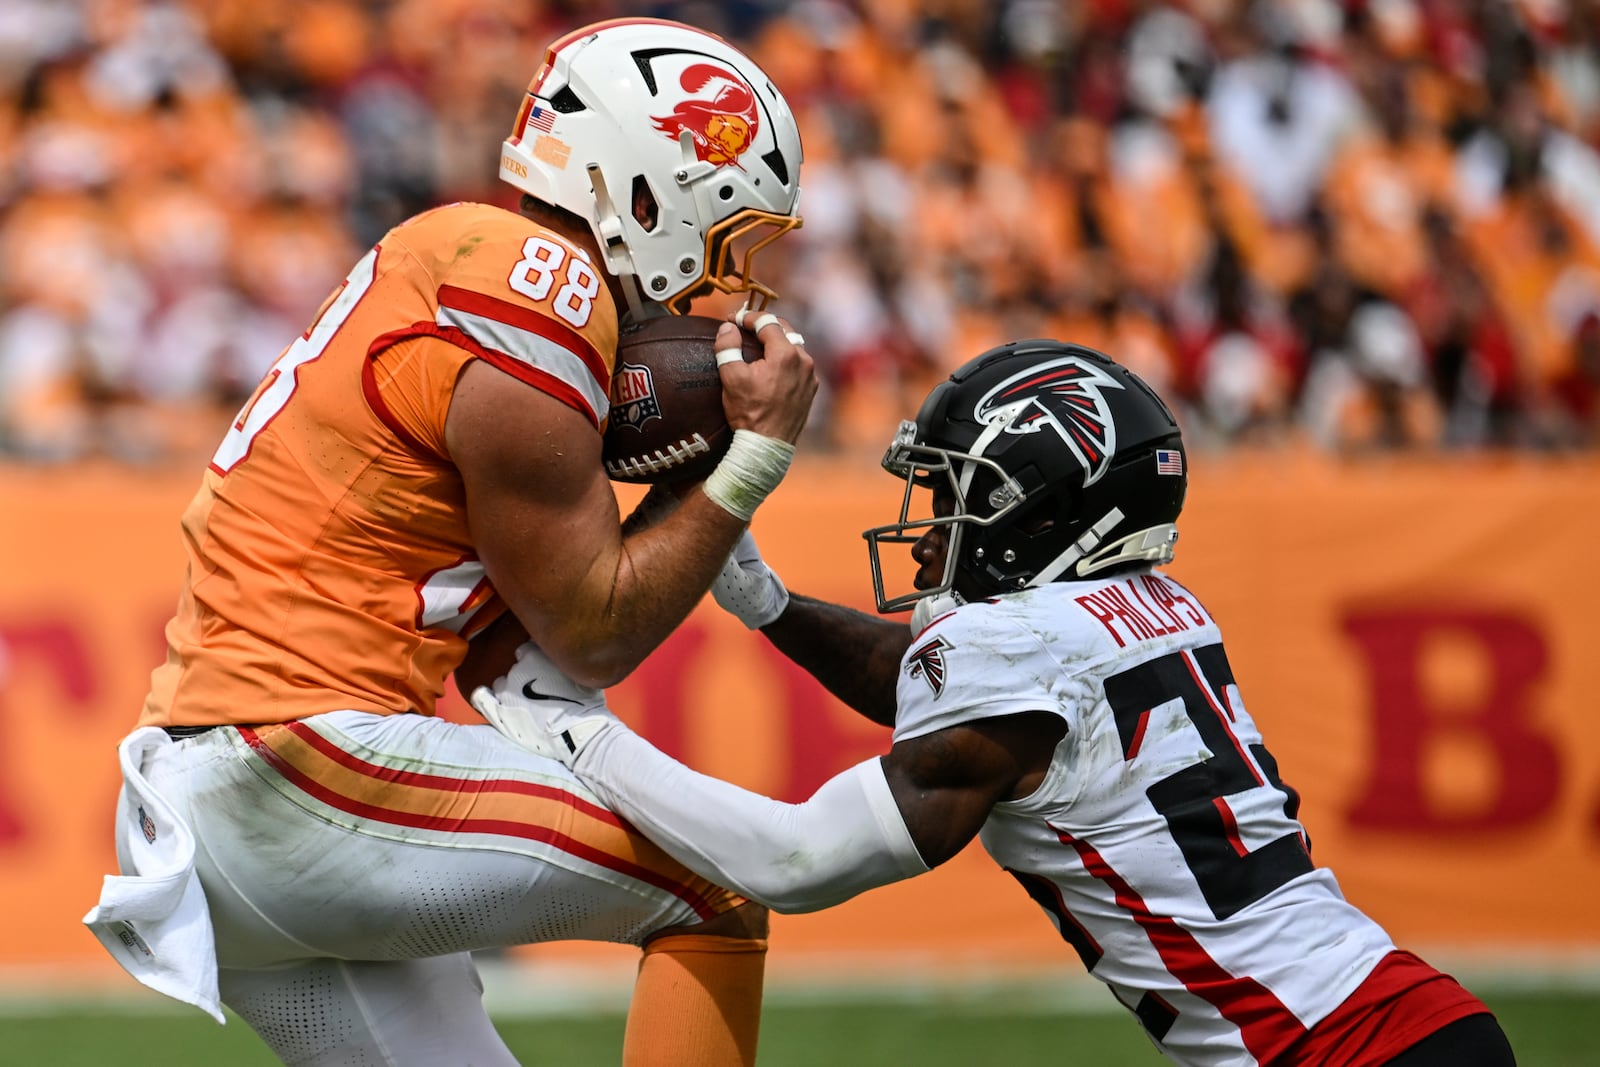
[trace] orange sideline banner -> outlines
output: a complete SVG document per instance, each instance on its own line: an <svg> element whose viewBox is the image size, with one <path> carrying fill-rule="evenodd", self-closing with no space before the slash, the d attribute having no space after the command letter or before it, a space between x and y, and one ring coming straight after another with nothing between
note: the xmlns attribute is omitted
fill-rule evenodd
<svg viewBox="0 0 1600 1067"><path fill-rule="evenodd" d="M1600 460L1450 459L1337 464L1312 457L1198 456L1173 574L1192 588L1221 623L1243 696L1290 784L1299 790L1316 860L1335 869L1347 896L1385 924L1402 945L1522 958L1600 952L1600 718L1593 705L1600 688L1600 567L1593 558L1600 521ZM0 946L0 968L67 966L116 971L80 922L115 863L111 840L118 740L132 725L162 642L182 566L177 524L194 479L106 468L0 469L0 909L13 919ZM618 712L667 750L699 768L784 799L801 799L838 770L887 748L888 732L859 719L709 601L612 697ZM898 963L962 974L1076 965L1031 901L974 846L942 869L816 915L774 919L773 968ZM804 460L755 522L765 552L794 590L872 608L862 529L894 518L900 491L871 461ZM584 959L588 948L531 949L541 960Z"/></svg>

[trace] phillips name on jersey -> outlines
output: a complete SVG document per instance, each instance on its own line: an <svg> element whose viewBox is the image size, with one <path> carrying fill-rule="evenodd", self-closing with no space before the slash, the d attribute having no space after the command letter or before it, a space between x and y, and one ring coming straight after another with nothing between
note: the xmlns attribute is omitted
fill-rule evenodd
<svg viewBox="0 0 1600 1067"><path fill-rule="evenodd" d="M1270 1061L1336 1010L1395 946L1382 928L1346 902L1331 871L1313 864L1296 793L1284 783L1239 693L1215 622L1186 588L1157 571L1090 581L1054 583L962 606L937 619L912 641L899 678L895 742L983 718L1041 711L1061 717L1067 729L1038 788L1028 797L996 804L979 835L986 850L1046 912L1063 939L1171 1056L1204 1067Z"/></svg>

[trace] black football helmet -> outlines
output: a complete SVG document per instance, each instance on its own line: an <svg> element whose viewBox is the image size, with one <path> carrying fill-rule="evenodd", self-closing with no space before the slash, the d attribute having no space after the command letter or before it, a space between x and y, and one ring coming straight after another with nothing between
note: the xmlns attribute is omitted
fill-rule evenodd
<svg viewBox="0 0 1600 1067"><path fill-rule="evenodd" d="M866 530L879 612L904 611L923 598L952 592L969 601L1058 581L1070 581L1171 560L1187 484L1187 460L1178 425L1166 405L1139 377L1098 351L1053 340L1035 339L1004 344L973 359L932 390L914 421L903 421L882 465L906 482L899 522ZM880 545L913 543L930 528L948 526L948 551L941 585L892 598L885 594ZM954 499L953 513L912 519L912 492L920 487Z"/></svg>

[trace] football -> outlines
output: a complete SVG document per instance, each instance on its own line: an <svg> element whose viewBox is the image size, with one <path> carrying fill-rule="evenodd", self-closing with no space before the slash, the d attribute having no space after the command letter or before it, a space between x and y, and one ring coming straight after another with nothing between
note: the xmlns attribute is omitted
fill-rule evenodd
<svg viewBox="0 0 1600 1067"><path fill-rule="evenodd" d="M619 336L617 361L611 384L611 412L603 442L603 461L608 476L614 481L647 484L705 477L727 450L733 436L723 409L721 383L715 358L715 335L725 320L700 316L665 315L623 328ZM741 331L745 361L762 358L762 343L746 331Z"/></svg>

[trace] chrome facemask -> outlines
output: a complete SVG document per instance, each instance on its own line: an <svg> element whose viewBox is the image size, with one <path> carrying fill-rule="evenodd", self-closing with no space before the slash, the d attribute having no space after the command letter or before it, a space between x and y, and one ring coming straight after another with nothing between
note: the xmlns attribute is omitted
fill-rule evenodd
<svg viewBox="0 0 1600 1067"><path fill-rule="evenodd" d="M916 443L917 424L903 420L881 463L886 470L904 479L905 485L898 522L869 529L862 533L868 544L877 610L885 614L908 610L923 599L953 591L966 526L989 526L1022 505L1028 497L1021 487L994 461L973 453L958 452ZM914 545L929 529L946 528L946 548L943 573L937 585L891 598L886 594L880 548L881 544ZM935 490L947 487L955 502L953 514L912 518L912 494L915 489ZM967 496L979 468L991 472L998 484L988 495L989 512L981 515L968 510ZM978 444L987 444L987 433Z"/></svg>

